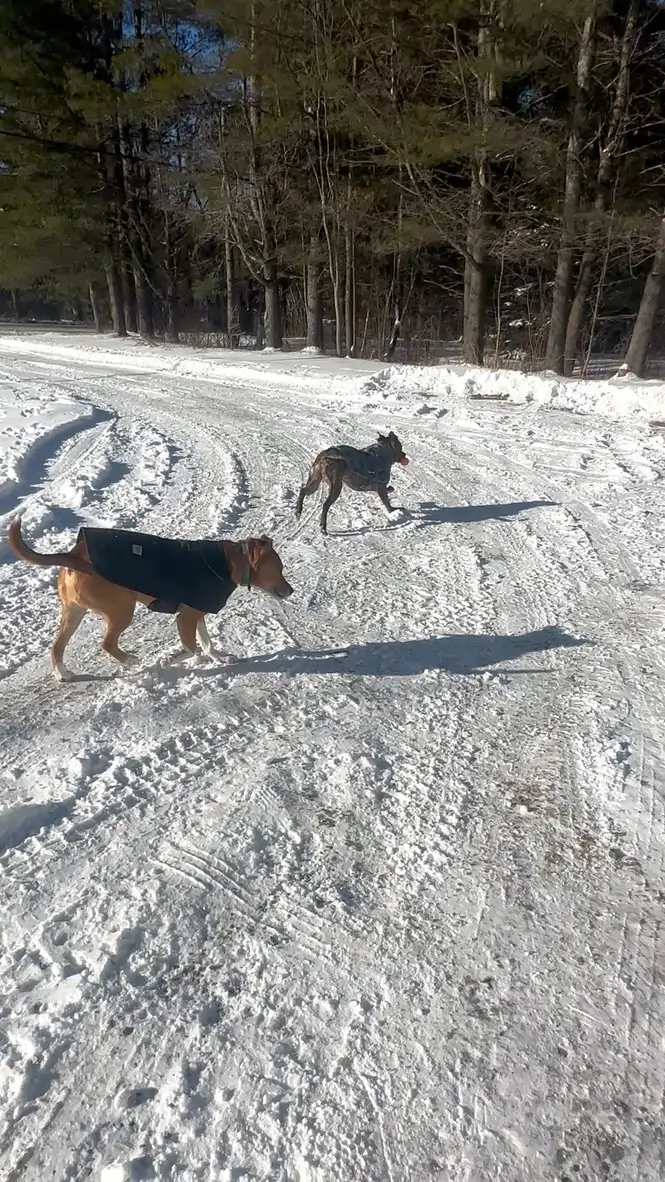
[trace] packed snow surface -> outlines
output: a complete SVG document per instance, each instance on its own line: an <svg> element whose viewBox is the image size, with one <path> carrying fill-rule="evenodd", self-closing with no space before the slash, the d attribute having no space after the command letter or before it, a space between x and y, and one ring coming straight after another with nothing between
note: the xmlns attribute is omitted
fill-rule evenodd
<svg viewBox="0 0 665 1182"><path fill-rule="evenodd" d="M490 1182L661 1180L665 1155L664 594L665 387L626 379L595 383L457 369L410 369L308 356L204 353L78 335L29 333L0 337L0 727L0 1177L6 1182L172 1179L178 1182ZM52 680L47 651L59 618L54 572L14 562L3 535L18 510L27 540L43 551L68 548L81 524L116 526L183 537L272 535L296 594L284 605L243 589L208 627L220 648L242 654L238 665L160 666L160 656L176 647L173 619L139 610L127 640L142 662L125 672L102 657L100 621L88 617L67 652L79 679L65 686ZM327 540L318 532L319 500L311 497L299 524L292 513L300 481L317 450L336 441L362 447L392 427L412 462L394 471L396 514L387 519L377 498L344 493L331 512Z"/></svg>

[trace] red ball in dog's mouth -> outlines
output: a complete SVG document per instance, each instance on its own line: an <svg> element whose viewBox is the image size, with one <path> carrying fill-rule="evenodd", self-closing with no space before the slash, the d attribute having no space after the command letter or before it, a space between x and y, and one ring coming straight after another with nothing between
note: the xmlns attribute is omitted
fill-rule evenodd
<svg viewBox="0 0 665 1182"><path fill-rule="evenodd" d="M404 456L399 460L400 465L406 467L409 463L409 459L405 456Z"/></svg>

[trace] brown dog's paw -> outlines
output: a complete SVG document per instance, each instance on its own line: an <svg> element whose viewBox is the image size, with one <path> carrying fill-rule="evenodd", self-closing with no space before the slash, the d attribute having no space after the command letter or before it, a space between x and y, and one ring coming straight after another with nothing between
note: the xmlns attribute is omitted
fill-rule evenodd
<svg viewBox="0 0 665 1182"><path fill-rule="evenodd" d="M54 667L53 674L56 680L60 682L70 682L75 680L75 673L62 663Z"/></svg>
<svg viewBox="0 0 665 1182"><path fill-rule="evenodd" d="M215 664L228 665L234 664L240 661L242 659L234 653L228 653L215 649L211 649L208 653L204 654L205 659Z"/></svg>

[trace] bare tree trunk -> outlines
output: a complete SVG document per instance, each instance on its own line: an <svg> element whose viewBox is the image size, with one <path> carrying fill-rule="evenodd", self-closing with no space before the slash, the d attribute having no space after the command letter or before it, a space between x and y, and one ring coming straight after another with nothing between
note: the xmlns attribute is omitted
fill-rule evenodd
<svg viewBox="0 0 665 1182"><path fill-rule="evenodd" d="M259 232L261 261L259 269L260 279L264 289L263 337L268 348L282 349L282 312L278 276L277 254L270 187L266 181L260 144L261 110L260 106L261 80L258 73L256 39L256 0L250 0L248 21L249 25L249 51L250 71L246 81L246 111L251 140L249 159L250 201Z"/></svg>
<svg viewBox="0 0 665 1182"><path fill-rule="evenodd" d="M119 132L114 138L116 160L115 175L115 189L122 197L122 207L118 209L118 247L120 258L121 278L125 319L127 330L133 333L138 332L137 299L133 261L130 203L128 197L128 187L129 181L126 163L123 158L124 154L121 134Z"/></svg>
<svg viewBox="0 0 665 1182"><path fill-rule="evenodd" d="M89 287L89 299L96 331L99 335L103 331L100 310L93 282L90 282Z"/></svg>
<svg viewBox="0 0 665 1182"><path fill-rule="evenodd" d="M123 211L124 207L124 187L120 144L118 136L113 135L113 151L97 155L97 167L101 189L105 195L108 208L106 234L105 270L113 332L119 337L125 337L127 333L122 277L122 257L124 237ZM111 83L111 64L122 36L122 22L118 15L109 11L102 15L102 23L104 58L100 64L100 77ZM100 144L105 139L99 126L97 131Z"/></svg>
<svg viewBox="0 0 665 1182"><path fill-rule="evenodd" d="M166 339L172 343L177 343L179 339L178 325L179 319L178 274L178 255L177 244L174 240L169 212L165 208L164 213L164 266L166 277Z"/></svg>
<svg viewBox="0 0 665 1182"><path fill-rule="evenodd" d="M490 208L489 181L489 165L484 153L472 164L472 178L464 287L465 302L464 311L463 352L464 360L470 364L481 365L483 360L485 336L487 302L489 282L487 244L487 230Z"/></svg>
<svg viewBox="0 0 665 1182"><path fill-rule="evenodd" d="M344 310L346 355L351 358L355 356L356 346L356 292L355 269L355 252L352 228L347 224L345 231L345 297Z"/></svg>
<svg viewBox="0 0 665 1182"><path fill-rule="evenodd" d="M234 337L238 329L237 305L235 295L233 249L228 215L225 221L224 246L225 268L225 295L228 344L230 348L234 348Z"/></svg>
<svg viewBox="0 0 665 1182"><path fill-rule="evenodd" d="M322 350L323 346L323 312L320 281L321 280L322 264L317 256L318 248L318 235L313 235L310 241L310 248L306 271L306 309L307 327L306 344L308 348Z"/></svg>
<svg viewBox="0 0 665 1182"><path fill-rule="evenodd" d="M594 213L600 217L605 211L610 197L610 187L617 157L623 141L623 130L629 95L630 63L635 43L637 18L640 0L632 0L624 27L616 88L613 106L605 142L600 154L597 181L597 194L594 204ZM592 287L598 254L596 243L596 226L592 223L588 229L574 298L571 306L566 333L564 353L564 374L571 376L579 352L582 329L586 307Z"/></svg>
<svg viewBox="0 0 665 1182"><path fill-rule="evenodd" d="M166 323L165 332L166 340L172 343L179 343L179 310L178 287L173 267L169 264L166 274Z"/></svg>
<svg viewBox="0 0 665 1182"><path fill-rule="evenodd" d="M126 121L119 124L119 139L126 199L128 230L128 239L136 298L136 327L140 336L147 339L154 338L154 321L152 292L149 282L148 275L150 260L150 245L145 241L146 229L144 222L144 205L141 192L143 178L139 175L137 166L132 158L132 146L130 129Z"/></svg>
<svg viewBox="0 0 665 1182"><path fill-rule="evenodd" d="M593 11L586 19L583 27L577 65L576 92L567 147L565 184L561 234L553 292L550 324L545 363L547 368L559 373L564 373L565 340L571 302L576 246L577 223L582 183L582 141L587 119L589 85L595 47L596 17Z"/></svg>
<svg viewBox="0 0 665 1182"><path fill-rule="evenodd" d="M614 217L613 209L608 228L606 247L600 277L598 281L592 317L589 329L586 355L581 366L581 375L583 379L587 377L589 364L597 320L609 262L612 236L612 224Z"/></svg>
<svg viewBox="0 0 665 1182"><path fill-rule="evenodd" d="M265 343L268 348L281 349L283 345L281 303L276 260L269 260L264 267L264 287L265 291L264 320Z"/></svg>
<svg viewBox="0 0 665 1182"><path fill-rule="evenodd" d="M627 352L625 365L638 377L643 377L654 325L658 311L665 277L665 214L661 220L657 243L651 270L646 280L638 313Z"/></svg>
<svg viewBox="0 0 665 1182"><path fill-rule="evenodd" d="M136 293L137 326L139 335L146 339L154 339L154 324L152 294L144 269L143 259L135 259L133 270Z"/></svg>
<svg viewBox="0 0 665 1182"><path fill-rule="evenodd" d="M395 313L393 325L390 336L384 356L386 360L390 360L394 355L401 331L401 317L399 300L397 300L395 306Z"/></svg>
<svg viewBox="0 0 665 1182"><path fill-rule="evenodd" d="M150 246L146 239L146 228L144 224L142 199L139 191L141 180L133 175L130 165L129 182L129 209L131 260L136 296L136 315L138 336L149 340L154 338L154 318L153 297L149 279L150 257Z"/></svg>
<svg viewBox="0 0 665 1182"><path fill-rule="evenodd" d="M105 267L108 287L110 307L114 333L119 337L127 336L127 329L125 319L125 310L119 261L116 253L110 250Z"/></svg>
<svg viewBox="0 0 665 1182"><path fill-rule="evenodd" d="M255 315L252 316L252 324L256 324L255 336L256 338L256 348L259 350L263 348L265 344L265 314L266 291L265 286L261 285L257 297Z"/></svg>
<svg viewBox="0 0 665 1182"><path fill-rule="evenodd" d="M113 152L99 157L98 162L100 181L106 193L108 205L108 222L106 234L106 253L105 270L109 295L109 304L114 333L121 338L127 335L126 306L123 289L123 247L125 236L123 216L124 200L124 185L119 138L114 135ZM110 21L106 28L113 29Z"/></svg>
<svg viewBox="0 0 665 1182"><path fill-rule="evenodd" d="M325 199L322 194L321 206L324 230L328 251L329 267L333 296L333 302L335 322L335 352L338 357L343 356L344 307L343 299L342 282L340 273L341 269L339 257L338 241L335 235L335 226L329 226L328 212Z"/></svg>
<svg viewBox="0 0 665 1182"><path fill-rule="evenodd" d="M165 335L168 342L177 344L179 340L179 330L178 326L179 314L177 291L177 286L172 280L172 276L168 276L166 287L166 322Z"/></svg>
<svg viewBox="0 0 665 1182"><path fill-rule="evenodd" d="M334 275L332 279L333 293L333 300L335 315L335 337L336 355L339 357L343 356L343 334L344 314L341 283L339 273L339 265L336 261Z"/></svg>
<svg viewBox="0 0 665 1182"><path fill-rule="evenodd" d="M112 211L113 223L111 248L117 263L120 295L123 310L124 336L128 330L133 333L137 331L136 315L136 298L132 271L128 221L128 207L126 183L126 175L123 158L123 147L119 130L115 129L113 139L113 154L107 157L108 182L112 196Z"/></svg>
<svg viewBox="0 0 665 1182"><path fill-rule="evenodd" d="M382 340L385 340L385 328L390 299L392 296L394 307L393 322L391 332L384 353L384 358L388 360L393 357L398 343L402 327L402 319L404 312L404 287L402 273L402 243L403 209L402 193L400 193L397 216L397 247L393 256L393 271L390 290L383 319Z"/></svg>
<svg viewBox="0 0 665 1182"><path fill-rule="evenodd" d="M123 255L120 274L126 325L128 333L137 333L137 324L136 293L133 273L129 258Z"/></svg>
<svg viewBox="0 0 665 1182"><path fill-rule="evenodd" d="M473 107L465 86L468 120L482 130L484 145L476 151L472 161L464 281L463 354L465 362L478 365L483 362L489 280L488 234L491 215L491 171L487 143L490 125L491 108L498 96L498 86L496 72L493 66L496 56L496 41L491 22L496 19L494 0L484 0L481 8L482 18L478 33L477 55L479 63L477 78L477 97Z"/></svg>
<svg viewBox="0 0 665 1182"><path fill-rule="evenodd" d="M401 334L403 310L403 298L401 268L401 257L398 251L394 257L392 290L394 295L394 307L393 324L384 354L384 359L389 360L393 357Z"/></svg>
<svg viewBox="0 0 665 1182"><path fill-rule="evenodd" d="M328 268L332 289L335 324L335 351L337 356L343 356L343 322L344 312L339 247L339 212L337 186L338 167L335 152L335 142L329 131L326 97L321 90L316 96L315 115L315 127L311 137L312 153L311 160L312 170L319 197L321 224L327 251Z"/></svg>
<svg viewBox="0 0 665 1182"><path fill-rule="evenodd" d="M570 309L566 331L564 350L564 360L563 373L568 376L572 375L581 345L582 329L587 304L593 284L596 253L595 247L591 244L586 245L580 264L580 268L574 297ZM604 201L599 205L601 198L599 193L595 206L596 210L602 210L604 206Z"/></svg>
<svg viewBox="0 0 665 1182"><path fill-rule="evenodd" d="M346 355L351 358L356 356L356 279L355 256L355 229L352 219L353 200L352 179L352 165L350 159L348 163L345 223L345 325ZM356 82L358 59L354 51L351 74L354 87ZM350 150L352 155L354 144L353 137L350 139Z"/></svg>
<svg viewBox="0 0 665 1182"><path fill-rule="evenodd" d="M147 163L149 152L149 134L147 122L141 122L136 129L136 137L140 151L138 157L133 150L132 134L129 125L125 120L119 126L126 192L132 267L136 292L137 329L142 338L152 340L155 334L153 296L150 278L152 267L152 250L150 238L150 175ZM141 87L146 84L148 77L145 69L144 48L145 31L144 10L140 0L134 0L133 9L135 40L140 63L139 78Z"/></svg>

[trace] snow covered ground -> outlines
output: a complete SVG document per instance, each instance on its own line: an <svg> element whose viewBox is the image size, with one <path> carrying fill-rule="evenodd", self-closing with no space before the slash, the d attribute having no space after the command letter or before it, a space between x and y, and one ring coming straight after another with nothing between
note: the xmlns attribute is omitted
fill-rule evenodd
<svg viewBox="0 0 665 1182"><path fill-rule="evenodd" d="M4 1182L171 1179L187 1182L459 1182L662 1178L665 1159L664 575L665 434L651 422L665 416L665 387L658 383L584 383L447 369L407 370L305 357L204 354L73 335L35 333L0 337L0 509L2 529L20 507L27 538L43 550L68 547L82 521L192 537L271 532L297 594L284 606L243 590L210 626L221 646L244 654L241 664L160 670L158 657L173 644L173 620L139 611L129 639L144 663L120 674L100 655L100 623L87 619L69 650L80 680L61 686L51 679L47 653L58 616L54 572L16 563L0 542L2 764L0 774L0 1175ZM345 494L332 510L327 540L317 530L319 504L309 500L300 525L292 515L299 481L315 451L334 440L362 444L389 426L398 431L412 465L394 476L402 517L387 521L377 500Z"/></svg>

